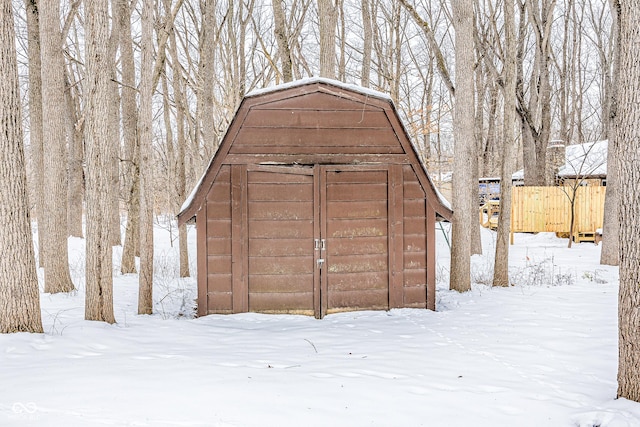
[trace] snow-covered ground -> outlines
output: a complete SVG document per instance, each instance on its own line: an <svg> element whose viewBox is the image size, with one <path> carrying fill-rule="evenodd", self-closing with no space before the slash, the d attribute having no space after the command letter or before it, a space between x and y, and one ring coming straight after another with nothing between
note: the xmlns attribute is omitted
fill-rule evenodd
<svg viewBox="0 0 640 427"><path fill-rule="evenodd" d="M447 291L448 249L442 233L438 232L438 279L437 312L404 308L387 312L357 312L328 315L322 320L299 316L247 314L193 318L192 307L196 292L194 279L177 279L177 251L171 247L168 229L156 228L155 315L137 316L137 275L114 275L116 325L84 321L84 240L70 239L70 264L78 292L60 295L41 294L45 334L0 335L0 426L258 426L262 427L315 426L640 426L640 404L616 399L618 269L598 265L600 247L585 242L567 250L567 241L550 234L518 235L510 253L516 286L506 289L492 289L489 284L494 234L483 229L484 255L473 258L474 290L463 294ZM196 233L190 230L191 248ZM113 257L119 261L119 247Z"/></svg>

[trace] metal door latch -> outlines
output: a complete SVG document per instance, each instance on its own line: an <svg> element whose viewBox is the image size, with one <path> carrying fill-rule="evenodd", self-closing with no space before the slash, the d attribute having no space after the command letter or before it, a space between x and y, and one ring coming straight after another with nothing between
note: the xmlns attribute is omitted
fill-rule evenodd
<svg viewBox="0 0 640 427"><path fill-rule="evenodd" d="M317 259L317 265L319 269L322 269L323 265L324 265L325 259L319 258L321 259Z"/></svg>

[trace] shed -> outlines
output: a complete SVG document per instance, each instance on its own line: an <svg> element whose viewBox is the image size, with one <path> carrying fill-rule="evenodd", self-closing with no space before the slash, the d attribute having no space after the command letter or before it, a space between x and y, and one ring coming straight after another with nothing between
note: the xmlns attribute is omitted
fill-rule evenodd
<svg viewBox="0 0 640 427"><path fill-rule="evenodd" d="M403 307L435 309L435 227L436 215L450 220L452 213L446 201L438 194L411 144L391 99L381 93L327 79L313 78L298 81L251 93L244 98L206 171L183 206L178 218L181 224L196 218L198 314L253 312L306 314L321 318L328 313L353 310L384 310Z"/></svg>

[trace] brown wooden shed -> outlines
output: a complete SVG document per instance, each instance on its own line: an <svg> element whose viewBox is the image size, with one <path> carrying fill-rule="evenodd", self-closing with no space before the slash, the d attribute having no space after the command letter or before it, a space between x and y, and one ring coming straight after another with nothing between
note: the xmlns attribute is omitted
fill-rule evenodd
<svg viewBox="0 0 640 427"><path fill-rule="evenodd" d="M450 220L452 212L434 187L415 151L390 99L384 94L326 79L314 78L299 81L248 94L242 102L207 170L178 215L180 224L195 218L197 233L198 314L253 312L310 314L320 318L331 312L408 307L435 309L435 214Z"/></svg>

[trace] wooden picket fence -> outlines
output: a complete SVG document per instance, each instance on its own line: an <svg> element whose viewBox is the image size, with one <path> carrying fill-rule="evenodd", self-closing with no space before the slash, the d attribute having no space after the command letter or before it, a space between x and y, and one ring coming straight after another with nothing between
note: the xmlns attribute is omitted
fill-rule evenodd
<svg viewBox="0 0 640 427"><path fill-rule="evenodd" d="M571 195L573 190L569 187L512 187L512 219L511 232L547 232L568 233L570 228L570 198L567 194ZM586 236L585 240L595 240L596 230L602 228L606 187L600 186L582 186L577 189L575 208L575 225L574 232L577 241Z"/></svg>

